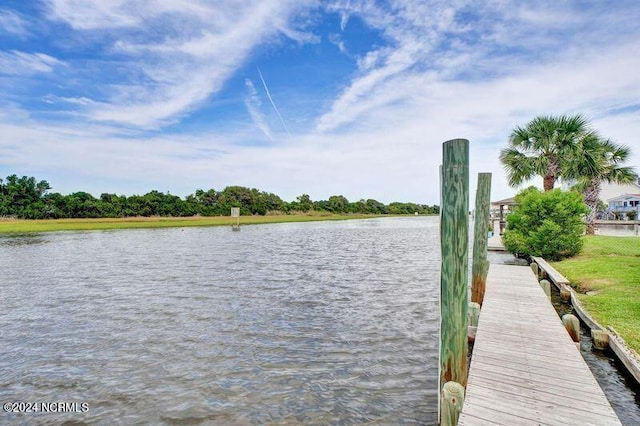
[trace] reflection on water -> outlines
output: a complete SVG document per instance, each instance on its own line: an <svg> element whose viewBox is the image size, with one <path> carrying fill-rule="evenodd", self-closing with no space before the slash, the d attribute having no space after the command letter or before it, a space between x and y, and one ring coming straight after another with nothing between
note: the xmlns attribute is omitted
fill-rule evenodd
<svg viewBox="0 0 640 426"><path fill-rule="evenodd" d="M9 233L4 235L0 234L0 247L5 246L15 246L46 244L49 241L40 234Z"/></svg>
<svg viewBox="0 0 640 426"><path fill-rule="evenodd" d="M245 226L237 233L225 227L41 234L38 243L12 243L29 238L0 239L2 307L0 317L4 343L0 347L0 400L89 402L88 414L34 414L27 419L56 422L71 420L108 423L116 418L122 423L307 423L435 423L437 406L438 290L439 259L437 218L382 219L359 221ZM25 421L25 415L7 415L2 420Z"/></svg>

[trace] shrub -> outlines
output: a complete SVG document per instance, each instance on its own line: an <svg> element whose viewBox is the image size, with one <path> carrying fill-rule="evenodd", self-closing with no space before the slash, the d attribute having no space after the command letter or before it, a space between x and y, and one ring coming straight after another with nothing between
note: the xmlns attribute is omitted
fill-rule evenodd
<svg viewBox="0 0 640 426"><path fill-rule="evenodd" d="M542 193L538 189L531 187L519 193L516 197L516 206L513 213L507 216L507 227L503 236L504 246L512 253L522 255L540 256L550 260L557 260L578 254L583 246L583 236L585 228L583 221L583 217L588 211L580 194L575 192L564 192L558 189Z"/></svg>
<svg viewBox="0 0 640 426"><path fill-rule="evenodd" d="M625 213L627 214L626 215L629 220L635 220L637 215L636 211L629 211Z"/></svg>

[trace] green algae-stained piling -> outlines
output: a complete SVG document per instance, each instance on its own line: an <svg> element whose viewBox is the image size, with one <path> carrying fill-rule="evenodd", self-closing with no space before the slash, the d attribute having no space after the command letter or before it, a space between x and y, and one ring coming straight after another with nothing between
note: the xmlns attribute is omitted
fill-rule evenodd
<svg viewBox="0 0 640 426"><path fill-rule="evenodd" d="M479 173L478 178L475 205L475 215L474 238L473 253L472 276L472 301L482 305L486 284L486 277L488 272L489 264L487 257L488 241L488 230L490 207L491 177L491 173Z"/></svg>
<svg viewBox="0 0 640 426"><path fill-rule="evenodd" d="M440 301L441 311L440 334L440 387L448 382L453 381L465 387L467 380L467 349L468 269L469 175L468 171L469 157L469 142L465 139L455 139L443 143L442 189L441 198L442 202L440 223L441 245L441 294Z"/></svg>

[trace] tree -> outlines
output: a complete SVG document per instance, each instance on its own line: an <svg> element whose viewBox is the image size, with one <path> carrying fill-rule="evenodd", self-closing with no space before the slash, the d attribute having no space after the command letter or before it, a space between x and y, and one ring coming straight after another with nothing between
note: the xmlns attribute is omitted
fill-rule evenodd
<svg viewBox="0 0 640 426"><path fill-rule="evenodd" d="M584 224L582 218L588 211L583 201L581 194L571 191L552 190L542 193L533 186L519 193L516 197L516 205L513 213L507 216L507 228L503 236L503 241L507 250L513 253L534 256L541 256L550 260L558 260L565 257L570 257L580 252L583 246Z"/></svg>
<svg viewBox="0 0 640 426"><path fill-rule="evenodd" d="M341 195L334 195L330 196L328 200L329 210L335 213L346 213L349 203L348 199Z"/></svg>
<svg viewBox="0 0 640 426"><path fill-rule="evenodd" d="M312 208L313 204L309 195L307 194L302 194L296 198L300 211L305 212L307 212Z"/></svg>
<svg viewBox="0 0 640 426"><path fill-rule="evenodd" d="M569 116L563 115L558 117L554 116L540 116L535 118L524 127L516 127L512 132L509 138L509 147L502 150L500 154L500 159L507 173L508 181L511 186L516 186L538 175L543 177L543 186L545 191L552 190L557 178L564 177L568 167L567 161L574 156L582 139L592 133L584 116L580 115Z"/></svg>
<svg viewBox="0 0 640 426"><path fill-rule="evenodd" d="M577 179L577 184L573 187L583 194L585 203L589 210L586 219L587 226L586 233L591 235L595 233L595 225L600 197L601 185L603 181L624 184L635 182L638 178L633 167L621 167L620 164L625 162L630 154L630 148L616 144L610 140L604 140L593 133L582 140L579 150L571 162L567 173L570 178Z"/></svg>
<svg viewBox="0 0 640 426"><path fill-rule="evenodd" d="M33 177L23 176L19 178L14 174L6 177L4 182L0 181L0 215L9 215L21 218L35 219L44 217L46 207L42 200L47 191L51 188L47 181L38 181Z"/></svg>
<svg viewBox="0 0 640 426"><path fill-rule="evenodd" d="M14 174L0 180L0 217L7 216L28 219L53 218L84 218L148 216L160 216L229 215L231 207L240 207L242 215L257 214L262 215L278 212L307 212L312 209L319 211L339 213L365 213L386 214L391 212L396 214L429 213L438 213L439 207L407 203L393 203L389 206L372 199L349 202L347 198L341 195L333 195L327 200L313 202L308 194L302 194L289 204L275 194L241 186L228 186L221 192L211 189L206 191L199 189L183 199L177 196L153 190L143 195L118 195L111 193L103 193L96 199L92 194L80 191L65 195L58 193L48 193L50 187L47 181L38 181L33 177L24 176L20 178Z"/></svg>

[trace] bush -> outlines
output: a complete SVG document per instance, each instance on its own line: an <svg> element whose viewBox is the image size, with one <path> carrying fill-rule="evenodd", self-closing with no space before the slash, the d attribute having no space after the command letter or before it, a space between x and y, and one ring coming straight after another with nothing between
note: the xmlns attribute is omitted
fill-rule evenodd
<svg viewBox="0 0 640 426"><path fill-rule="evenodd" d="M503 241L506 249L515 254L522 255L540 256L550 260L557 260L578 254L583 246L583 236L585 228L582 217L588 212L581 195L575 192L564 192L558 189L542 193L537 189L532 187L523 191L516 196L516 206L513 213L507 216L507 227L503 236Z"/></svg>
<svg viewBox="0 0 640 426"><path fill-rule="evenodd" d="M625 213L627 214L626 215L629 220L635 220L637 215L636 211L629 211Z"/></svg>

